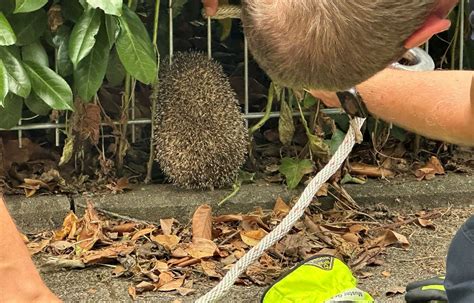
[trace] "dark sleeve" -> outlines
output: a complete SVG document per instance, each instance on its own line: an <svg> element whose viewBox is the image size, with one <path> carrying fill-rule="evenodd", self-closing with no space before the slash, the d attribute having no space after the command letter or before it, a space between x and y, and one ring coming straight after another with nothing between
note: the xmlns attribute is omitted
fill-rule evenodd
<svg viewBox="0 0 474 303"><path fill-rule="evenodd" d="M470 10L469 19L471 26L471 39L474 40L474 0L471 0L469 1L470 5L469 4Z"/></svg>

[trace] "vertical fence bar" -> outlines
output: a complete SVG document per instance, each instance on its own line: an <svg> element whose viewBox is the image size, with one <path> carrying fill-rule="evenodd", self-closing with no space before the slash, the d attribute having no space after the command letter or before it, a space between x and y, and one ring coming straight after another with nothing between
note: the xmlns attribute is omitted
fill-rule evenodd
<svg viewBox="0 0 474 303"><path fill-rule="evenodd" d="M248 44L247 39L244 35L244 109L245 115L249 115L249 63L248 48ZM248 118L244 121L246 122L246 126L248 127Z"/></svg>
<svg viewBox="0 0 474 303"><path fill-rule="evenodd" d="M169 0L169 64L171 65L174 52L174 48L173 37L174 36L173 29L173 10L172 6L173 4L172 0Z"/></svg>
<svg viewBox="0 0 474 303"><path fill-rule="evenodd" d="M22 129L19 129L18 132L18 144L19 148L22 148ZM21 118L18 122L18 125L21 126L22 124L22 120Z"/></svg>
<svg viewBox="0 0 474 303"><path fill-rule="evenodd" d="M55 124L56 122L55 135L55 146L58 147L59 147L60 143L60 138L59 121L59 116L57 120L56 118Z"/></svg>
<svg viewBox="0 0 474 303"><path fill-rule="evenodd" d="M459 62L459 69L462 70L464 69L464 44L465 46L464 40L464 36L465 26L464 28L465 20L465 6L466 0L461 0L460 3L460 12L461 16L460 29L460 50L459 57L460 55ZM474 0L470 0L473 1L474 1Z"/></svg>
<svg viewBox="0 0 474 303"><path fill-rule="evenodd" d="M212 57L212 26L211 17L209 16L207 16L207 46L208 58L211 59Z"/></svg>

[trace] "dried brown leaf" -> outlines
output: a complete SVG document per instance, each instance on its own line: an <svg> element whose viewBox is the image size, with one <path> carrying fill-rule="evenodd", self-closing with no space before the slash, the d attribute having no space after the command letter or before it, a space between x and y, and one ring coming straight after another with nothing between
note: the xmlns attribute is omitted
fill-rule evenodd
<svg viewBox="0 0 474 303"><path fill-rule="evenodd" d="M113 226L109 229L108 230L113 233L114 232L118 233L119 234L130 233L134 231L138 225L137 223L132 222L130 223L126 223Z"/></svg>
<svg viewBox="0 0 474 303"><path fill-rule="evenodd" d="M206 239L208 240L212 240L212 208L208 205L200 205L196 210L193 215L192 222L192 231L193 239L198 238Z"/></svg>
<svg viewBox="0 0 474 303"><path fill-rule="evenodd" d="M191 288L181 287L180 286L177 290L180 295L182 296L186 296L194 292L195 292L195 290ZM176 300L175 299L176 303L179 302L183 302L179 300Z"/></svg>
<svg viewBox="0 0 474 303"><path fill-rule="evenodd" d="M246 244L250 246L255 246L259 243L261 239L267 235L266 231L260 228L261 229L255 230L245 231L241 231L240 234L242 241Z"/></svg>
<svg viewBox="0 0 474 303"><path fill-rule="evenodd" d="M130 243L124 242L117 242L102 249L90 251L86 251L81 255L81 259L83 263L88 264L107 263L116 260L120 256L125 256L131 254L135 250L135 246Z"/></svg>
<svg viewBox="0 0 474 303"><path fill-rule="evenodd" d="M79 220L77 216L71 211L70 211L63 221L62 228L59 230L54 232L54 234L53 239L56 241L65 239L66 237L70 238L74 237L75 233L76 233L77 223Z"/></svg>
<svg viewBox="0 0 474 303"><path fill-rule="evenodd" d="M350 168L350 173L356 175L361 175L370 177L379 178L391 177L395 175L396 174L392 171L388 169L381 167L366 164L362 163L351 163Z"/></svg>
<svg viewBox="0 0 474 303"><path fill-rule="evenodd" d="M173 291L178 289L182 286L184 282L184 278L177 278L179 279L175 279L163 285L158 288L158 291L163 292Z"/></svg>
<svg viewBox="0 0 474 303"><path fill-rule="evenodd" d="M65 250L74 246L74 244L67 241L65 241L59 240L61 241L56 241L52 243L49 244L49 246L59 251L61 251Z"/></svg>
<svg viewBox="0 0 474 303"><path fill-rule="evenodd" d="M155 260L154 270L158 270L161 274L163 272L167 272L169 269L169 267L167 263L162 261L157 260L156 262Z"/></svg>
<svg viewBox="0 0 474 303"><path fill-rule="evenodd" d="M198 259L206 258L211 257L213 256L217 249L217 245L212 241L207 239L197 238L196 238L192 240L194 241L184 250L192 257Z"/></svg>
<svg viewBox="0 0 474 303"><path fill-rule="evenodd" d="M441 163L437 157L434 156L433 155L425 166L416 170L415 175L419 181L424 179L429 180L433 179L436 175L441 175L445 174L445 171Z"/></svg>
<svg viewBox="0 0 474 303"><path fill-rule="evenodd" d="M291 209L283 200L281 197L278 197L276 201L275 205L273 209L273 216L277 218L282 218L286 216L289 212Z"/></svg>
<svg viewBox="0 0 474 303"><path fill-rule="evenodd" d="M417 223L422 227L427 228L432 230L436 230L436 227L432 221L427 219L419 218L418 217Z"/></svg>
<svg viewBox="0 0 474 303"><path fill-rule="evenodd" d="M169 218L171 219L160 219L160 226L162 230L164 235L171 235L172 233L172 227L175 220L174 218Z"/></svg>
<svg viewBox="0 0 474 303"><path fill-rule="evenodd" d="M384 234L380 239L379 245L383 247L389 246L392 245L399 245L404 248L406 248L409 246L409 242L407 238L405 236L391 230L387 230Z"/></svg>
<svg viewBox="0 0 474 303"><path fill-rule="evenodd" d="M132 300L136 301L137 299L137 293L136 288L132 285L131 284L128 288L128 293L132 299Z"/></svg>
<svg viewBox="0 0 474 303"><path fill-rule="evenodd" d="M381 275L385 277L390 277L391 275L392 274L388 271L383 271L382 270Z"/></svg>
<svg viewBox="0 0 474 303"><path fill-rule="evenodd" d="M356 244L359 244L359 236L357 234L353 233L345 233L347 234L342 235L342 237L345 241Z"/></svg>
<svg viewBox="0 0 474 303"><path fill-rule="evenodd" d="M140 238L146 235L148 235L155 231L157 229L154 227L149 227L138 231L133 235L131 239L132 241L136 241Z"/></svg>
<svg viewBox="0 0 474 303"><path fill-rule="evenodd" d="M215 278L221 278L221 275L218 273L216 271L217 266L215 262L211 261L209 261L201 260L201 266L203 270L203 271L207 276Z"/></svg>
<svg viewBox="0 0 474 303"><path fill-rule="evenodd" d="M31 255L34 255L40 252L45 248L47 247L51 240L52 239L45 239L38 242L31 242L27 244L28 249Z"/></svg>
<svg viewBox="0 0 474 303"><path fill-rule="evenodd" d="M222 215L215 218L214 217L214 222L219 223L232 222L236 222L244 220L242 215Z"/></svg>
<svg viewBox="0 0 474 303"><path fill-rule="evenodd" d="M170 250L173 250L179 243L181 239L181 238L175 235L161 235L153 236L152 234L151 239L151 240L165 247Z"/></svg>
<svg viewBox="0 0 474 303"><path fill-rule="evenodd" d="M386 292L386 296L389 297L393 297L395 296L404 294L406 291L405 287L393 287Z"/></svg>

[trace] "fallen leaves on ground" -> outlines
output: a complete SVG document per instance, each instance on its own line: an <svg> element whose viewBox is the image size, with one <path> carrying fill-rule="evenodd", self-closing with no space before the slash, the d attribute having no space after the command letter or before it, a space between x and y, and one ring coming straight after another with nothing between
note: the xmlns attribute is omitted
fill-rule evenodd
<svg viewBox="0 0 474 303"><path fill-rule="evenodd" d="M148 291L171 292L184 296L194 292L193 285L195 279L206 277L218 281L250 249L261 241L291 211L291 204L278 197L272 211L257 210L248 214L230 214L213 217L210 205L198 206L193 216L191 224L183 225L173 218L161 219L159 226L108 219L100 214L89 200L84 216L80 218L71 212L65 217L62 227L57 230L36 235L27 244L32 255L42 251L52 255L49 266L68 268L82 268L102 264L114 267L111 273L113 277L130 279L134 284L129 286L128 292L133 300ZM408 238L398 230L404 225L411 224L433 229L432 220L440 216L440 211L422 212L403 217L387 213L383 217L377 209L364 214L361 210L345 209L339 207L323 212L316 209L309 209L288 234L268 250L241 275L238 284L267 286L280 276L288 267L317 254L330 254L342 259L356 272L361 272L361 277L373 275L362 271L368 265L377 266L383 264L381 256L389 246L409 247ZM383 272L382 276L389 277L391 272ZM401 293L397 289L389 294ZM374 215L381 220L375 222Z"/></svg>
<svg viewBox="0 0 474 303"><path fill-rule="evenodd" d="M428 180L432 180L435 176L436 175L444 175L445 171L440 161L437 157L433 156L432 156L426 165L420 168L415 171L415 174L418 180L420 180L420 181L424 179Z"/></svg>

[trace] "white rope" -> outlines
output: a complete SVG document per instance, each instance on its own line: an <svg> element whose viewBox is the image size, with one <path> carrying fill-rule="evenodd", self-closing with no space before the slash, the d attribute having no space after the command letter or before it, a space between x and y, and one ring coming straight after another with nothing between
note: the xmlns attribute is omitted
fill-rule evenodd
<svg viewBox="0 0 474 303"><path fill-rule="evenodd" d="M217 286L196 301L196 303L203 303L214 302L223 297L229 290L238 278L245 270L249 266L261 256L263 252L272 246L289 232L297 221L304 214L305 210L311 203L315 195L323 184L327 182L337 171L349 155L355 143L355 130L350 128L344 140L334 155L326 166L313 178L289 213L278 226L260 241L258 245L254 247L241 258L227 273ZM366 120L362 118L355 118L354 123L358 131Z"/></svg>
<svg viewBox="0 0 474 303"><path fill-rule="evenodd" d="M238 5L219 5L218 9L215 15L210 18L213 19L217 20L224 19L229 19L227 18L236 19L240 19L241 13L241 7ZM202 15L205 19L209 17L206 14L204 8L202 11Z"/></svg>

